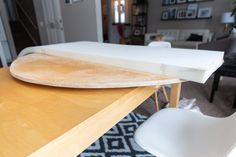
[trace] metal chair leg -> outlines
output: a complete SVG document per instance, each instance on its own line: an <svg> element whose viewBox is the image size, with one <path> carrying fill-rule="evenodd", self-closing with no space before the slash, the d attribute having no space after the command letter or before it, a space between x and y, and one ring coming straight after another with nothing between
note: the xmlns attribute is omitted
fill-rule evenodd
<svg viewBox="0 0 236 157"><path fill-rule="evenodd" d="M212 103L214 98L215 92L218 88L219 84L220 76L219 74L215 73L214 79L212 87L212 89L210 99L211 104Z"/></svg>
<svg viewBox="0 0 236 157"><path fill-rule="evenodd" d="M234 101L233 104L233 108L236 108L236 89L235 91Z"/></svg>

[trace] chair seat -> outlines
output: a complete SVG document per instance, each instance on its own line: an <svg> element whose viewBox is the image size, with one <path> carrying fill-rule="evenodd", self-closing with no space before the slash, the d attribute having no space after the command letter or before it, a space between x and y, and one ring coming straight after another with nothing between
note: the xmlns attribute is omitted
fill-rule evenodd
<svg viewBox="0 0 236 157"><path fill-rule="evenodd" d="M200 113L196 113L191 111L178 109L164 109L157 113L152 116L138 128L135 134L135 139L138 144L143 148L152 154L158 157L223 157L229 150L235 142L232 136L236 130L234 129L228 129L226 134L226 128L230 128L230 124L224 120L226 118L216 118L205 116Z"/></svg>

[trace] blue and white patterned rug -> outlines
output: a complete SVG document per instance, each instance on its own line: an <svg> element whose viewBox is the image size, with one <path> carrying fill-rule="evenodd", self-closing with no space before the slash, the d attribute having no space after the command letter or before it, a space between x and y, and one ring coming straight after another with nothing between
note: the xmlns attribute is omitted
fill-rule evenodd
<svg viewBox="0 0 236 157"><path fill-rule="evenodd" d="M155 156L151 155L145 151L139 146L135 143L133 136L135 131L138 127L140 125L148 118L145 116L140 115L140 114L131 113L127 116L117 124L105 134L89 147L89 148L79 155L76 157L153 157Z"/></svg>

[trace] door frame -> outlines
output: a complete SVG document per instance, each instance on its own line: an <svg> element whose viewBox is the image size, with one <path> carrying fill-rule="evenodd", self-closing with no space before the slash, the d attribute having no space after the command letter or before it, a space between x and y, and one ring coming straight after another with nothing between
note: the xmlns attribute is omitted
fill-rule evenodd
<svg viewBox="0 0 236 157"><path fill-rule="evenodd" d="M0 0L0 13L5 31L6 36L10 50L11 59L12 61L16 59L17 57L16 49L15 46L11 30L8 17L6 7L4 0Z"/></svg>
<svg viewBox="0 0 236 157"><path fill-rule="evenodd" d="M64 43L65 41L65 35L64 30L62 17L60 0L41 0L43 10L44 20L46 31L48 39L48 44Z"/></svg>

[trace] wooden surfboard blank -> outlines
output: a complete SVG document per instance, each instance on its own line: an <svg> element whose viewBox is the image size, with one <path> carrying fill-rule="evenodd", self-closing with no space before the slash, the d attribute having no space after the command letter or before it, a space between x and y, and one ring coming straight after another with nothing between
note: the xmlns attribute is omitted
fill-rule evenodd
<svg viewBox="0 0 236 157"><path fill-rule="evenodd" d="M10 69L12 76L23 81L32 83L36 84L52 86L58 87L77 88L121 88L128 87L149 86L160 85L179 82L179 79L176 79L160 75L142 72L111 66L100 64L79 60L74 60L66 58L56 56L52 56L45 54L38 53L34 53L22 57L13 62Z"/></svg>

